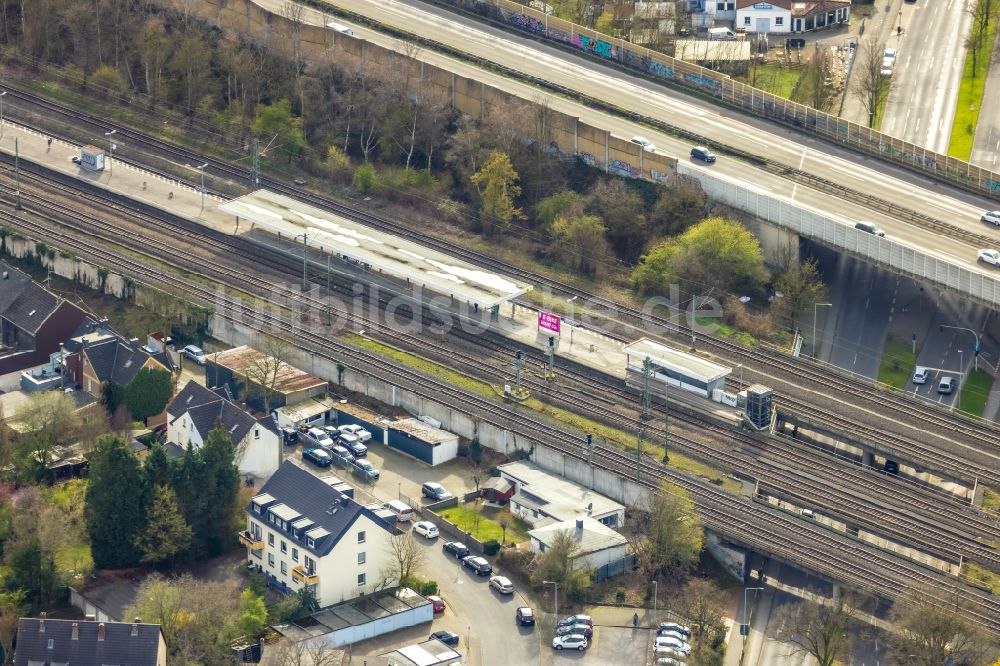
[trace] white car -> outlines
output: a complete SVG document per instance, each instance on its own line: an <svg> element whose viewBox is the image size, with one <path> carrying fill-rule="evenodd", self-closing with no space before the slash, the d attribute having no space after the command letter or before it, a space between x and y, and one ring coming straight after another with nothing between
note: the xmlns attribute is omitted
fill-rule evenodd
<svg viewBox="0 0 1000 666"><path fill-rule="evenodd" d="M630 139L631 142L636 144L640 146L647 152L654 152L656 148L654 144L644 137L640 136L635 136Z"/></svg>
<svg viewBox="0 0 1000 666"><path fill-rule="evenodd" d="M503 576L494 576L489 579L489 585L500 593L503 594L514 594L514 585L509 579Z"/></svg>
<svg viewBox="0 0 1000 666"><path fill-rule="evenodd" d="M655 639L654 648L654 653L675 652L685 655L690 654L691 650L690 644L674 636L659 636Z"/></svg>
<svg viewBox="0 0 1000 666"><path fill-rule="evenodd" d="M334 446L334 442L328 434L320 428L312 427L307 430L306 437L318 446L328 449L332 448Z"/></svg>
<svg viewBox="0 0 1000 666"><path fill-rule="evenodd" d="M1000 266L1000 254L997 250L983 249L978 252L978 261L986 263L995 266Z"/></svg>
<svg viewBox="0 0 1000 666"><path fill-rule="evenodd" d="M569 649L576 649L583 651L587 648L588 642L585 636L578 634L570 634L562 636L557 636L552 640L552 645L556 650Z"/></svg>
<svg viewBox="0 0 1000 666"><path fill-rule="evenodd" d="M199 347L195 345L189 345L184 347L182 351L183 355L198 364L204 366L206 362L205 352Z"/></svg>
<svg viewBox="0 0 1000 666"><path fill-rule="evenodd" d="M371 433L357 424L350 424L346 425L342 425L337 428L340 433L347 433L356 436L361 443L371 440Z"/></svg>
<svg viewBox="0 0 1000 666"><path fill-rule="evenodd" d="M433 539L439 537L439 531L436 525L428 521L419 521L413 525L413 530L414 532L423 536L428 539Z"/></svg>
<svg viewBox="0 0 1000 666"><path fill-rule="evenodd" d="M990 211L983 214L981 218L982 222L994 224L996 226L1000 226L1000 210L996 211Z"/></svg>
<svg viewBox="0 0 1000 666"><path fill-rule="evenodd" d="M896 57L896 48L887 47L884 51L884 55L883 56L884 60L889 59L895 61Z"/></svg>
<svg viewBox="0 0 1000 666"><path fill-rule="evenodd" d="M929 377L930 370L927 368L919 366L915 368L914 374L912 380L913 384L925 384Z"/></svg>

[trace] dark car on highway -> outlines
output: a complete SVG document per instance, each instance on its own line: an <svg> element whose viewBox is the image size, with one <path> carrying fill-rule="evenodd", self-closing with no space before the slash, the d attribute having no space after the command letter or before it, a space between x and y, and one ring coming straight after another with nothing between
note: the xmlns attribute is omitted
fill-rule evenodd
<svg viewBox="0 0 1000 666"><path fill-rule="evenodd" d="M470 549L460 542L448 542L443 545L444 551L460 560L464 558L470 554Z"/></svg>
<svg viewBox="0 0 1000 666"><path fill-rule="evenodd" d="M702 146L693 147L690 154L693 159L698 159L708 163L714 163L716 160L716 155L707 148Z"/></svg>
<svg viewBox="0 0 1000 666"><path fill-rule="evenodd" d="M458 646L460 638L458 634L448 631L438 631L430 634L430 639L435 640L433 639L439 640L447 645L454 646Z"/></svg>
<svg viewBox="0 0 1000 666"><path fill-rule="evenodd" d="M488 561L481 557L471 555L462 559L463 566L472 569L477 575L486 576L492 573L492 568Z"/></svg>

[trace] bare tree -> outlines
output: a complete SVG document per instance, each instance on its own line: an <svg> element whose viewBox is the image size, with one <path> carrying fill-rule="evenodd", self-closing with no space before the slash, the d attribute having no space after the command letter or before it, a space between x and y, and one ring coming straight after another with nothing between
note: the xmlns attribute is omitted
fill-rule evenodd
<svg viewBox="0 0 1000 666"><path fill-rule="evenodd" d="M891 638L891 649L898 663L913 664L921 666L978 666L986 660L991 648L989 641L982 631L969 620L970 601L957 590L942 600L939 592L932 590L915 590L895 602L893 618L896 631Z"/></svg>
<svg viewBox="0 0 1000 666"><path fill-rule="evenodd" d="M283 639L275 645L265 648L273 653L268 662L274 666L339 666L341 662L339 651L319 646L311 646L304 642L295 642L287 639Z"/></svg>
<svg viewBox="0 0 1000 666"><path fill-rule="evenodd" d="M807 104L818 110L826 111L831 108L835 95L835 91L830 82L832 71L832 59L830 48L817 44L813 55L808 64L798 85L795 96L796 101Z"/></svg>
<svg viewBox="0 0 1000 666"><path fill-rule="evenodd" d="M790 646L790 655L813 656L820 666L832 666L840 661L848 650L849 638L855 627L857 610L867 602L866 598L851 594L846 594L839 599L827 600L814 593L815 597L820 598L820 602L804 600L782 606L776 616L778 626L783 627Z"/></svg>
<svg viewBox="0 0 1000 666"><path fill-rule="evenodd" d="M409 584L425 562L425 555L423 549L409 532L391 535L386 545L386 552L390 559L385 570L381 573L382 579L396 581L401 587Z"/></svg>
<svg viewBox="0 0 1000 666"><path fill-rule="evenodd" d="M965 10L972 18L972 28L965 44L972 54L972 76L976 79L980 52L983 47L988 45L986 38L989 32L989 26L995 19L1000 9L1000 3L993 0L967 0Z"/></svg>
<svg viewBox="0 0 1000 666"><path fill-rule="evenodd" d="M268 416L271 412L271 402L287 369L291 368L294 361L298 356L297 350L291 342L281 337L270 335L260 334L254 346L256 353L250 356L244 370L247 392L260 398L264 411Z"/></svg>
<svg viewBox="0 0 1000 666"><path fill-rule="evenodd" d="M727 595L711 580L703 578L694 578L682 589L675 606L676 610L689 621L693 629L695 654L699 661L706 650L711 648L715 636L725 629L724 619L727 611Z"/></svg>
<svg viewBox="0 0 1000 666"><path fill-rule="evenodd" d="M853 92L868 114L868 126L874 128L877 114L888 97L892 87L892 77L883 75L883 63L885 43L874 38L861 40L854 69L856 73Z"/></svg>

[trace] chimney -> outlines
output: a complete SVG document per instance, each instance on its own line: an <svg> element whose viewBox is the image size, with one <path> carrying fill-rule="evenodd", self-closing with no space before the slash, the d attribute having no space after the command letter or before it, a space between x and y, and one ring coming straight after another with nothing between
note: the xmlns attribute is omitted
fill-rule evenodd
<svg viewBox="0 0 1000 666"><path fill-rule="evenodd" d="M4 280L8 280L9 278L9 272L7 271L3 271L2 275L2 279Z"/></svg>
<svg viewBox="0 0 1000 666"><path fill-rule="evenodd" d="M580 518L576 520L576 527L577 531L583 531L584 521Z"/></svg>
<svg viewBox="0 0 1000 666"><path fill-rule="evenodd" d="M342 494L340 498L340 503L342 507L347 507L349 503L349 499L347 495Z"/></svg>
<svg viewBox="0 0 1000 666"><path fill-rule="evenodd" d="M45 621L47 617L47 613L41 611L39 621L39 633L45 633Z"/></svg>
<svg viewBox="0 0 1000 666"><path fill-rule="evenodd" d="M131 628L131 636L136 638L139 634L139 618L137 617L134 623Z"/></svg>
<svg viewBox="0 0 1000 666"><path fill-rule="evenodd" d="M77 622L73 622L71 626L71 640L79 640L79 626Z"/></svg>
<svg viewBox="0 0 1000 666"><path fill-rule="evenodd" d="M86 614L84 620L90 622L96 621L96 616L93 614Z"/></svg>
<svg viewBox="0 0 1000 666"><path fill-rule="evenodd" d="M101 622L98 627L98 631L97 638L98 641L104 641L106 636L106 628L105 623Z"/></svg>
<svg viewBox="0 0 1000 666"><path fill-rule="evenodd" d="M139 339L134 337L129 340L129 344L131 348L131 349L135 350L138 348L139 344Z"/></svg>

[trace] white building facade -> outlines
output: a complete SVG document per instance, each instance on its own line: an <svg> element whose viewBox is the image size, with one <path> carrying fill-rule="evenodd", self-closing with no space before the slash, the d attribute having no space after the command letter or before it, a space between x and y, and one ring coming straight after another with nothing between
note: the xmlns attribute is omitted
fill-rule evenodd
<svg viewBox="0 0 1000 666"><path fill-rule="evenodd" d="M735 28L744 30L749 33L759 33L770 34L791 33L793 28L791 3L786 0L773 0L769 2L747 2L747 0L741 0L737 2Z"/></svg>

